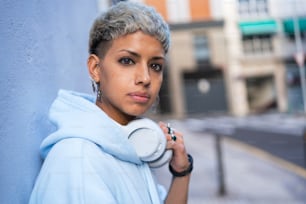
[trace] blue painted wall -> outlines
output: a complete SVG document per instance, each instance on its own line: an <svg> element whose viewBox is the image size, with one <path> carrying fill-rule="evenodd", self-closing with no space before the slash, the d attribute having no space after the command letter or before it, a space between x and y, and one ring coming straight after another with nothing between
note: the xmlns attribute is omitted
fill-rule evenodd
<svg viewBox="0 0 306 204"><path fill-rule="evenodd" d="M20 204L27 203L36 176L42 163L39 156L39 146L43 138L51 131L52 127L48 122L47 117L48 109L56 95L59 88L70 89L91 93L91 86L86 67L88 34L92 21L97 15L97 4L95 0L51 0L27 0L22 1L0 0L0 118L0 204Z"/></svg>

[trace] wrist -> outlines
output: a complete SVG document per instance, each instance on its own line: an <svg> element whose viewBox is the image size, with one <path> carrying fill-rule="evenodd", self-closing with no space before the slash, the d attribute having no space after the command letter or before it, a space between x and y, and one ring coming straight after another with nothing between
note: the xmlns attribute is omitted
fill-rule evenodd
<svg viewBox="0 0 306 204"><path fill-rule="evenodd" d="M193 159L191 155L189 154L187 154L189 163L189 165L187 169L183 171L178 172L174 170L170 164L169 165L169 170L174 177L183 177L188 175L192 172L193 168Z"/></svg>

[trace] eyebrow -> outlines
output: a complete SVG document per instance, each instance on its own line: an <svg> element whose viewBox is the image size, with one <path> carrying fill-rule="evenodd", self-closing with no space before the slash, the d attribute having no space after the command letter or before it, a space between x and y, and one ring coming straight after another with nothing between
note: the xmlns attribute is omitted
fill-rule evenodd
<svg viewBox="0 0 306 204"><path fill-rule="evenodd" d="M130 51L132 50L123 49L118 52L127 52L132 55L138 58L139 58L142 56L136 52ZM161 60L159 59L165 60L165 57L161 56L155 56L151 58L154 60Z"/></svg>

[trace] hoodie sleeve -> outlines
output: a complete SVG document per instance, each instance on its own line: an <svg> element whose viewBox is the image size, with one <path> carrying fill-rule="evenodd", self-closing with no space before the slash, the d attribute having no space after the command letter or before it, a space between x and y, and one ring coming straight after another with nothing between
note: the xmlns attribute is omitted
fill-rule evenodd
<svg viewBox="0 0 306 204"><path fill-rule="evenodd" d="M103 179L99 177L97 172L89 166L86 162L91 155L87 154L84 149L84 140L72 139L65 139L55 145L49 153L44 163L39 176L38 177L30 199L30 204L66 204L71 203L75 204L98 203L102 203L113 204L117 203L108 186Z"/></svg>

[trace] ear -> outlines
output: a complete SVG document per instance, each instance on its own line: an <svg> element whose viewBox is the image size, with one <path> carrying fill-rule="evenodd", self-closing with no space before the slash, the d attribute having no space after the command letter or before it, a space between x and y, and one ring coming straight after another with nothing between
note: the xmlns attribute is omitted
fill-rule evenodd
<svg viewBox="0 0 306 204"><path fill-rule="evenodd" d="M100 73L99 64L100 60L97 55L92 54L88 57L87 66L88 70L91 77L95 82L100 82Z"/></svg>

